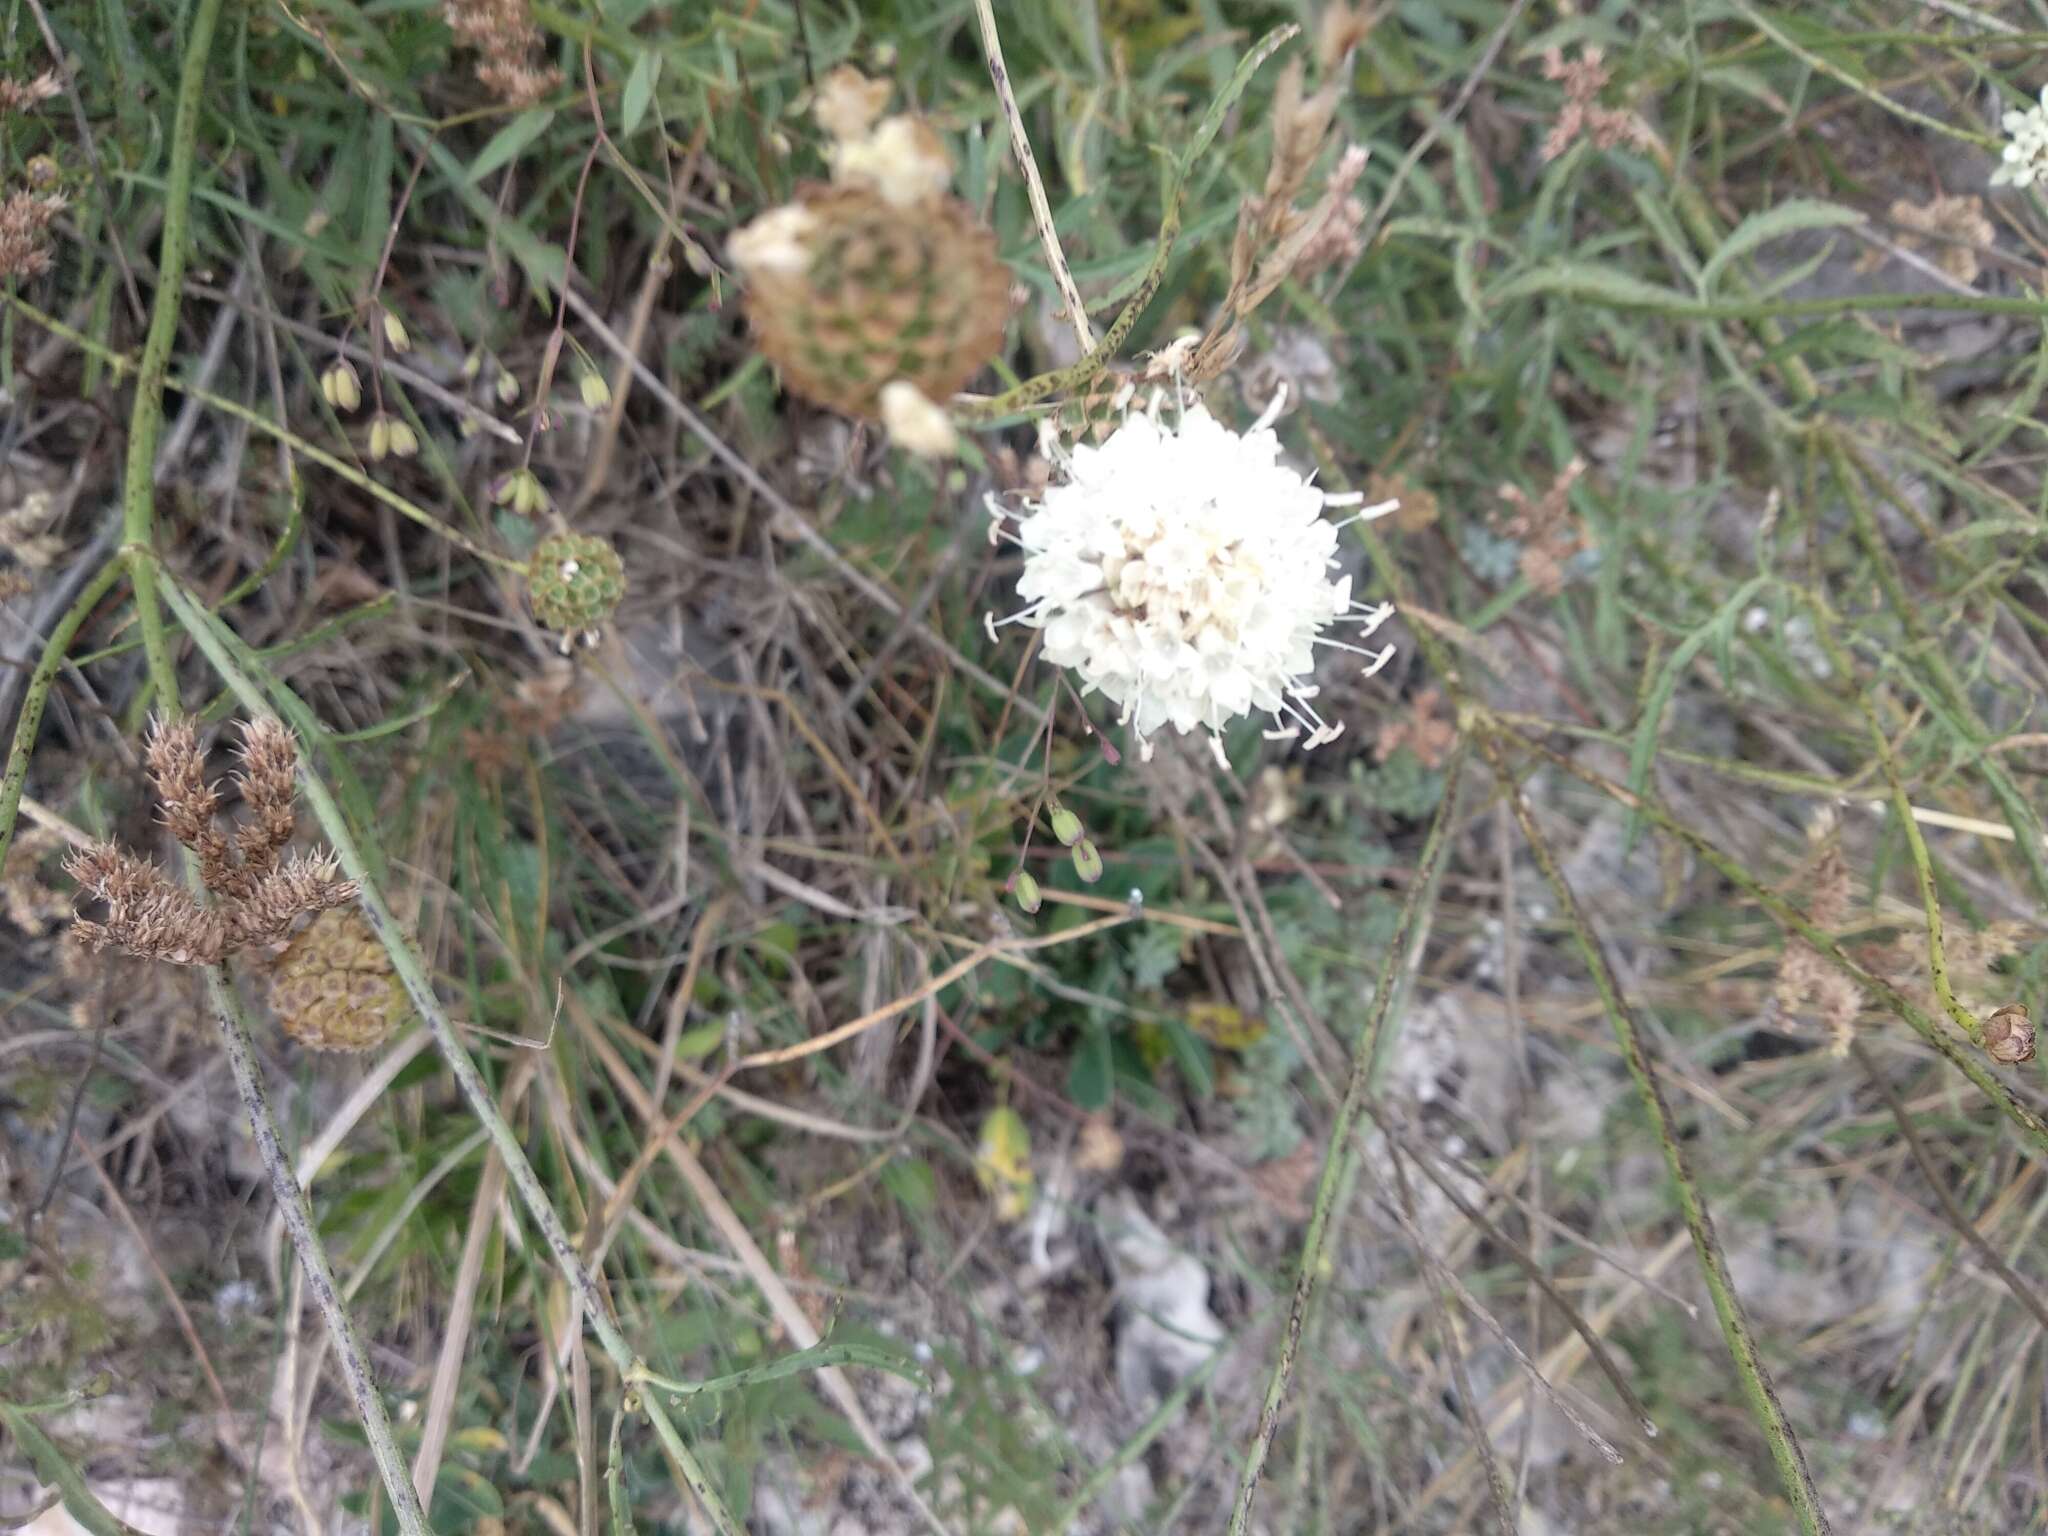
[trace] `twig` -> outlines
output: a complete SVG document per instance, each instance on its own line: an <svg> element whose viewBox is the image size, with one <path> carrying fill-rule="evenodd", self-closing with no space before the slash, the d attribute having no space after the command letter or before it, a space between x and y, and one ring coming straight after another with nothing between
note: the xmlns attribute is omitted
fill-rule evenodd
<svg viewBox="0 0 2048 1536"><path fill-rule="evenodd" d="M1006 118L1013 147L1026 182L1027 192L1037 230L1070 324L1083 355L1093 350L1097 343L1081 297L1062 250L1040 174L1029 140L1003 55L991 0L975 0L986 66Z"/></svg>
<svg viewBox="0 0 2048 1536"><path fill-rule="evenodd" d="M1393 936L1385 946L1368 1021L1353 1051L1349 1080L1332 1128L1296 1272L1293 1299L1229 1522L1229 1536L1246 1536L1263 1468L1278 1428L1279 1416L1300 1346L1306 1316L1323 1276L1325 1246L1350 1138L1369 1095L1373 1064L1419 913L1431 898L1448 851L1458 787L1466 757L1466 743L1462 735L1448 766L1441 799Z"/></svg>

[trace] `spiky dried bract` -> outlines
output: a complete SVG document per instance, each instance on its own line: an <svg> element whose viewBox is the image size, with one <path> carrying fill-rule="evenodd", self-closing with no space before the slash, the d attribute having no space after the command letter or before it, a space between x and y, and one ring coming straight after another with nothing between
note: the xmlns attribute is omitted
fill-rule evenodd
<svg viewBox="0 0 2048 1536"><path fill-rule="evenodd" d="M264 717L243 724L237 778L250 818L237 830L235 843L245 868L260 875L276 868L281 851L290 843L296 829L296 744L291 732L275 719Z"/></svg>
<svg viewBox="0 0 2048 1536"><path fill-rule="evenodd" d="M358 886L342 877L334 854L296 855L280 865L279 855L293 834L296 749L289 730L268 718L244 725L240 782L251 816L231 842L215 825L219 796L207 779L194 728L187 719L153 721L145 755L167 828L197 857L201 882L219 904L207 907L155 865L111 843L99 843L67 860L66 869L86 893L108 905L105 921L76 920L74 939L91 950L114 946L137 956L177 964L212 964L241 949L277 941L302 915L330 910L353 900Z"/></svg>
<svg viewBox="0 0 2048 1536"><path fill-rule="evenodd" d="M35 278L48 270L52 263L48 228L67 203L62 194L37 192L23 187L0 199L0 280Z"/></svg>
<svg viewBox="0 0 2048 1536"><path fill-rule="evenodd" d="M942 404L995 356L1002 343L1010 309L1011 276L999 257L995 235L964 203L940 196L908 208L896 206L871 186L811 185L801 189L796 202L762 216L730 250L747 275L746 307L761 351L777 365L791 391L849 416L879 420L883 386L900 379Z"/></svg>
<svg viewBox="0 0 2048 1536"><path fill-rule="evenodd" d="M534 20L528 0L447 0L443 13L458 41L476 50L480 56L475 68L476 78L507 106L528 107L562 82L560 70L533 62L545 40Z"/></svg>
<svg viewBox="0 0 2048 1536"><path fill-rule="evenodd" d="M233 860L228 841L213 824L220 805L216 791L206 778L194 728L188 719L168 720L155 718L146 745L146 761L160 800L162 820L175 838L199 858L202 880L208 889L227 897L242 894L247 886Z"/></svg>
<svg viewBox="0 0 2048 1536"><path fill-rule="evenodd" d="M61 94L62 85L55 71L46 71L40 75L24 80L17 80L10 77L0 77L0 114L25 112Z"/></svg>
<svg viewBox="0 0 2048 1536"><path fill-rule="evenodd" d="M606 540L591 535L565 534L543 540L534 550L527 568L530 601L536 620L547 628L572 636L598 629L615 613L627 586L621 557Z"/></svg>
<svg viewBox="0 0 2048 1536"><path fill-rule="evenodd" d="M407 1012L408 1001L387 954L362 916L351 909L324 912L290 942L275 964L270 983L270 1002L286 1034L312 1050L354 1052L371 1050L383 1041Z"/></svg>
<svg viewBox="0 0 2048 1536"><path fill-rule="evenodd" d="M107 841L73 854L66 862L65 871L88 893L106 903L108 912L105 922L78 920L73 927L74 939L91 951L115 947L134 955L180 965L217 963L231 948L228 926L220 910L201 907L189 892L171 882L161 869Z"/></svg>

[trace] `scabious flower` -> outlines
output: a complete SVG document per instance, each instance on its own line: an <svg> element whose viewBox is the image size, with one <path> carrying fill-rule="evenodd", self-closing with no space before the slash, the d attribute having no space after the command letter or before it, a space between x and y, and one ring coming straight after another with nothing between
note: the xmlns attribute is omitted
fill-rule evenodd
<svg viewBox="0 0 2048 1536"><path fill-rule="evenodd" d="M1324 634L1335 624L1356 624L1363 639L1391 617L1392 606L1353 603L1349 577L1336 575L1339 524L1323 517L1325 507L1356 504L1362 496L1329 496L1280 461L1276 404L1248 433L1231 432L1197 402L1185 405L1175 426L1160 423L1155 409L1131 414L1100 446L1075 446L1061 481L1047 488L1015 533L1027 556L1017 590L1027 606L1002 621L1040 629L1046 659L1078 673L1084 694L1099 691L1116 704L1148 757L1150 736L1163 726L1206 731L1219 758L1221 729L1255 709L1274 717L1268 739L1304 738L1307 749L1337 739L1344 726L1326 722L1315 710L1315 646L1329 646L1364 658L1364 675L1376 673L1392 655ZM1395 509L1388 501L1354 515L1371 518Z"/></svg>
<svg viewBox="0 0 2048 1536"><path fill-rule="evenodd" d="M2023 110L2008 111L2003 116L2002 125L2010 140L2002 152L2002 159L1989 178L1992 186L2011 185L2024 188L2048 177L2048 86L2044 86L2038 104Z"/></svg>

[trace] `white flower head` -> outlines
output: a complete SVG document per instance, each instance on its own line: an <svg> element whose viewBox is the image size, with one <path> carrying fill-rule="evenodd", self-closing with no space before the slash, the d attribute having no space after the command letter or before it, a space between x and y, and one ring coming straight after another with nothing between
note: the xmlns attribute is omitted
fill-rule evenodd
<svg viewBox="0 0 2048 1536"><path fill-rule="evenodd" d="M1336 575L1339 524L1323 517L1324 508L1363 499L1329 496L1282 462L1270 411L1246 434L1227 429L1198 403L1189 403L1170 427L1153 412L1134 412L1099 446L1074 447L1062 480L1046 489L1015 535L1027 555L1017 589L1027 606L1007 619L1042 630L1044 657L1079 674L1083 694L1099 691L1117 704L1148 757L1148 738L1165 724L1184 734L1200 727L1215 741L1227 723L1256 709L1274 717L1273 740L1299 737L1312 749L1342 734L1314 710L1315 646L1324 644L1362 657L1369 676L1392 656L1391 646L1375 651L1323 633L1334 625L1353 623L1368 637L1392 614L1391 606L1353 603L1349 577ZM1375 517L1395 508L1390 501L1355 514Z"/></svg>
<svg viewBox="0 0 2048 1536"><path fill-rule="evenodd" d="M2024 110L2012 110L2003 114L2002 125L2009 139L2002 153L2001 163L1995 168L1990 178L1991 186L2011 185L2023 188L2031 186L2038 180L2048 180L2048 86L2044 86L2038 103Z"/></svg>

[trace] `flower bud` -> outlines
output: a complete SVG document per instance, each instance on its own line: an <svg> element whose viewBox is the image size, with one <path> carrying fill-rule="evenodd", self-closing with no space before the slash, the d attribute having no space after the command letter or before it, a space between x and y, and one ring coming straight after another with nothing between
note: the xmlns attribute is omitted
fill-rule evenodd
<svg viewBox="0 0 2048 1536"><path fill-rule="evenodd" d="M1078 816L1064 806L1054 805L1050 811L1049 820L1054 835L1063 846L1071 847L1082 837L1083 827Z"/></svg>
<svg viewBox="0 0 2048 1536"><path fill-rule="evenodd" d="M1038 881L1028 872L1019 869L1010 879L1011 892L1020 909L1028 914L1035 914L1042 907L1042 892Z"/></svg>
<svg viewBox="0 0 2048 1536"><path fill-rule="evenodd" d="M495 379L495 392L501 404L509 406L516 402L520 395L520 386L516 378L509 372L501 370Z"/></svg>
<svg viewBox="0 0 2048 1536"><path fill-rule="evenodd" d="M1104 864L1098 848L1091 839L1083 838L1071 848L1071 858L1078 877L1085 883L1092 884L1098 882L1104 874Z"/></svg>
<svg viewBox="0 0 2048 1536"><path fill-rule="evenodd" d="M373 418L369 429L368 452L372 462L381 461L389 455L392 443L390 418L380 413Z"/></svg>
<svg viewBox="0 0 2048 1536"><path fill-rule="evenodd" d="M338 359L320 375L320 387L323 397L331 408L344 413L352 412L360 407L362 399L360 381L354 369L346 360Z"/></svg>
<svg viewBox="0 0 2048 1536"><path fill-rule="evenodd" d="M610 388L603 376L594 370L587 370L582 373L579 383L579 390L584 406L591 411L598 411L609 407L612 399Z"/></svg>
<svg viewBox="0 0 2048 1536"><path fill-rule="evenodd" d="M388 443L390 452L395 458L412 458L418 453L420 445L417 434L409 423L401 419L394 418L390 421Z"/></svg>
<svg viewBox="0 0 2048 1536"><path fill-rule="evenodd" d="M387 341L395 352L403 354L410 350L411 344L408 331L396 313L386 309L382 314L383 329Z"/></svg>

